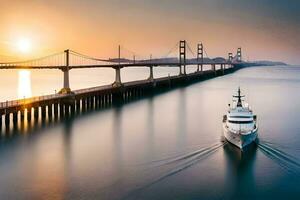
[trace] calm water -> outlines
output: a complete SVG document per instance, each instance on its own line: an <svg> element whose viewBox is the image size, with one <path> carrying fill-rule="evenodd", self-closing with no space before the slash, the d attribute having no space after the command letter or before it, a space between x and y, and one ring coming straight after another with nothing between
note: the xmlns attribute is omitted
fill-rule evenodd
<svg viewBox="0 0 300 200"><path fill-rule="evenodd" d="M300 91L300 67L254 67L241 70L233 74L184 87L120 106L93 112L62 122L40 125L27 131L23 130L2 135L0 142L0 199L152 199L298 199L300 194ZM248 101L258 116L259 124L259 145L242 154L230 145L221 142L221 122L232 94L240 85L246 96ZM11 76L6 75L0 82L2 101L24 95L37 95L43 92L50 93L62 83L59 72L25 72L7 71ZM71 77L73 88L80 88L101 83L109 83L113 78L113 71L104 72L112 76L105 76L98 71L88 74L77 72ZM143 76L147 78L147 70L129 73L127 79ZM160 70L159 75L177 72ZM15 85L19 75L21 84ZM12 82L4 88L4 81Z"/></svg>

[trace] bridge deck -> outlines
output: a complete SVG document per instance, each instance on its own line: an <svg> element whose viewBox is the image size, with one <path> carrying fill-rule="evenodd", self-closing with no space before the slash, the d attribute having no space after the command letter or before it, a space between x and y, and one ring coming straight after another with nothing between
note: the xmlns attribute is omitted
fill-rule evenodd
<svg viewBox="0 0 300 200"><path fill-rule="evenodd" d="M155 67L179 67L181 64L177 62L143 62L139 63L125 63L117 64L119 63L113 64L99 64L79 65L72 65L68 66L69 69L73 69L92 68L106 68L127 67L148 67L152 66ZM12 64L0 63L0 69L62 69L66 67L65 65L30 65L16 64ZM226 65L230 65L234 63L230 62L216 62L210 61L212 62L186 62L185 65Z"/></svg>

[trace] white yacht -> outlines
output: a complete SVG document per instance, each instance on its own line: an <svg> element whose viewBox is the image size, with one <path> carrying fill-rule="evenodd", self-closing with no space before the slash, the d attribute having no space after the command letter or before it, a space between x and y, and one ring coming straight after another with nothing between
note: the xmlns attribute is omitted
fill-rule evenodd
<svg viewBox="0 0 300 200"><path fill-rule="evenodd" d="M229 104L229 108L227 114L223 118L223 130L224 136L229 142L243 150L245 147L255 141L257 137L257 131L258 129L256 119L256 115L252 115L254 114L247 104L243 102L241 92L239 87L237 95L232 96L234 99L232 105Z"/></svg>

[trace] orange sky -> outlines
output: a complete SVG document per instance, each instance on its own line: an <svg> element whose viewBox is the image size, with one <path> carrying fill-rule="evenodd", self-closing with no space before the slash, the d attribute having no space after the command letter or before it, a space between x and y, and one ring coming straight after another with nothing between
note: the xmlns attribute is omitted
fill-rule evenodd
<svg viewBox="0 0 300 200"><path fill-rule="evenodd" d="M203 42L209 56L226 56L229 51L236 51L237 47L242 46L245 59L249 58L253 60L261 59L280 60L293 64L299 64L300 42L300 32L299 23L295 22L300 16L294 13L293 4L300 5L294 0L288 0L292 6L281 5L275 0L273 4L266 7L268 0L254 0L252 5L245 4L237 5L235 0L222 1L218 0L188 0L184 1L176 0L107 0L97 1L89 0L85 1L73 0L60 1L18 0L10 1L0 0L1 9L0 26L0 55L27 57L37 57L69 48L96 57L112 57L117 55L117 45L120 44L146 58L151 52L155 58L164 54L181 39L185 39L195 48L197 42ZM20 54L14 46L17 40L22 37L29 38L32 42L32 51L27 55ZM276 6L284 9L279 11Z"/></svg>

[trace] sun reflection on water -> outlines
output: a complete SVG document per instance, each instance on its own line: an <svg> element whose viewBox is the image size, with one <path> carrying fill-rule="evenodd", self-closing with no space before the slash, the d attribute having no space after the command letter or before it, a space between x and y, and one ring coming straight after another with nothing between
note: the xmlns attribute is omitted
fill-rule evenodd
<svg viewBox="0 0 300 200"><path fill-rule="evenodd" d="M18 97L19 99L24 98L32 97L31 82L31 72L27 70L20 70L18 73Z"/></svg>

